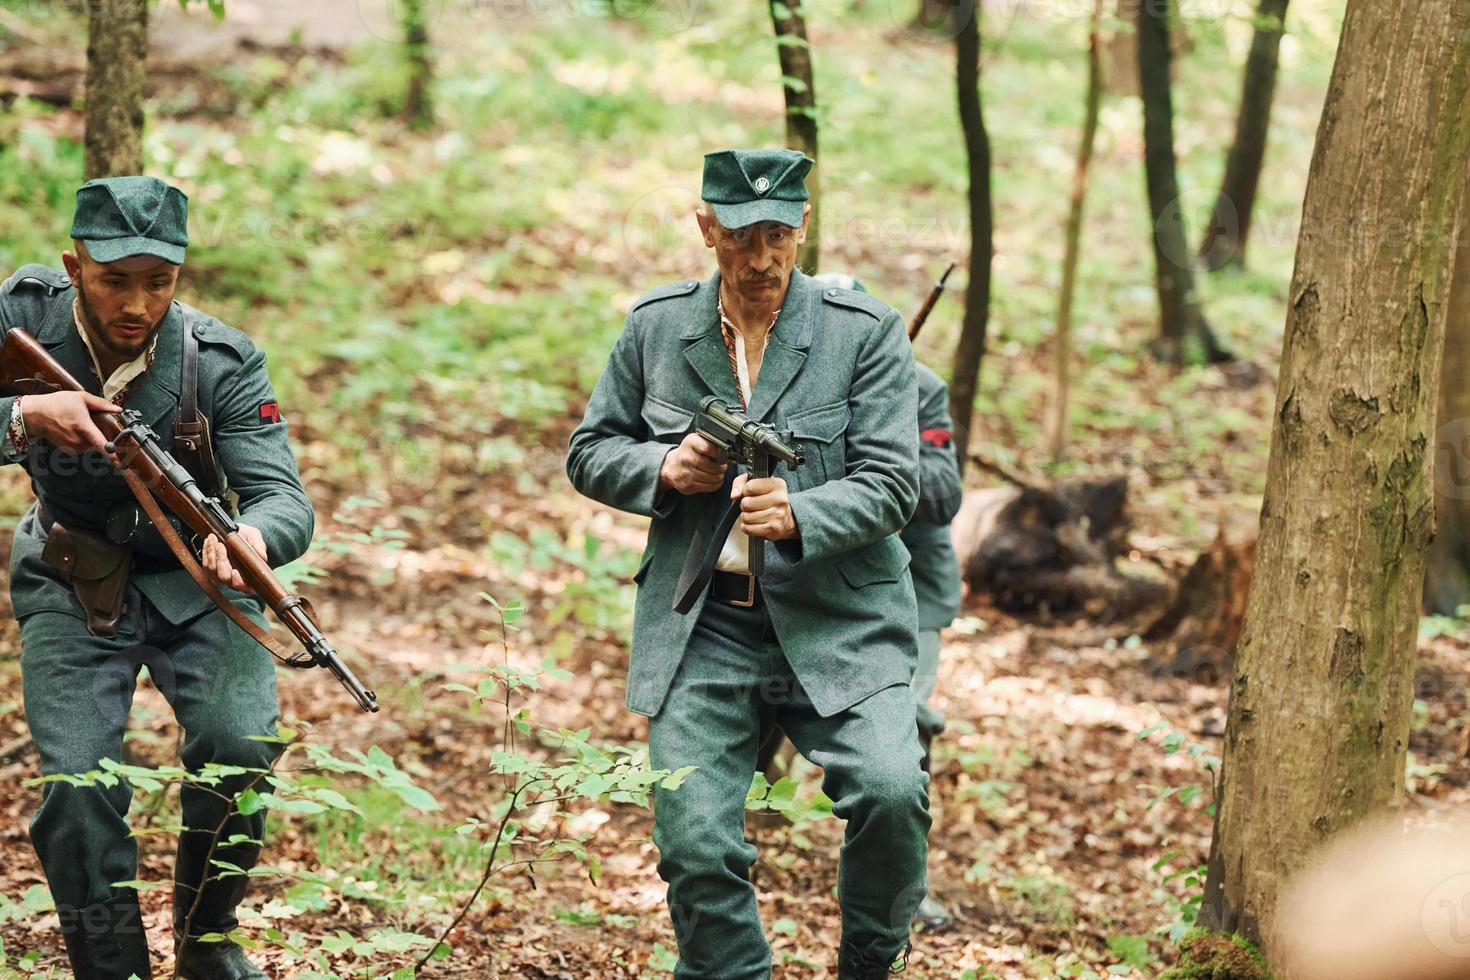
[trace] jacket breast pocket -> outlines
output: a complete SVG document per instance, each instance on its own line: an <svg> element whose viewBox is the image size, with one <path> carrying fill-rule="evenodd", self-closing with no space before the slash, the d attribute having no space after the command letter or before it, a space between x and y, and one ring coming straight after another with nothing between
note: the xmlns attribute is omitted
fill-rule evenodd
<svg viewBox="0 0 1470 980"><path fill-rule="evenodd" d="M654 396L647 395L641 408L641 418L648 431L650 440L677 445L691 429L694 416L693 411L688 411Z"/></svg>
<svg viewBox="0 0 1470 980"><path fill-rule="evenodd" d="M850 410L847 400L800 412L788 417L787 426L802 449L805 459L803 466L797 470L800 486L809 487L846 477L845 434L850 422Z"/></svg>

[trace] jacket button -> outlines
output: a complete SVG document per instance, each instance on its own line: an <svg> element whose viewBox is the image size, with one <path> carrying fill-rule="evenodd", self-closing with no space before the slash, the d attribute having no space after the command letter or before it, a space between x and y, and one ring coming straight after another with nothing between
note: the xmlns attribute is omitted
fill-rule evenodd
<svg viewBox="0 0 1470 980"><path fill-rule="evenodd" d="M834 288L827 291L827 295L830 297L835 297L838 293L837 289Z"/></svg>

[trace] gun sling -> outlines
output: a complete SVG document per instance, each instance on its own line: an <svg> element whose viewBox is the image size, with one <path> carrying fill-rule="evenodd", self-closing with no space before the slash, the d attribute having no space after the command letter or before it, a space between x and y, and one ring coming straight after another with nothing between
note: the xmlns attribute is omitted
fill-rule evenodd
<svg viewBox="0 0 1470 980"><path fill-rule="evenodd" d="M41 504L36 517L48 534L41 558L70 584L86 615L88 631L99 636L112 637L125 610L124 599L130 571L162 571L172 567L168 559L139 550L141 521L116 512L108 518L108 535L62 525ZM183 324L180 403L173 429L173 454L200 484L206 495L217 496L223 488L213 456L208 419L198 409L198 345L192 313L185 311ZM143 513L159 534L167 550L220 611L279 660L292 664L293 654L235 606L212 581L141 478L125 467L120 471ZM111 533L115 526L128 525L121 540L114 540Z"/></svg>

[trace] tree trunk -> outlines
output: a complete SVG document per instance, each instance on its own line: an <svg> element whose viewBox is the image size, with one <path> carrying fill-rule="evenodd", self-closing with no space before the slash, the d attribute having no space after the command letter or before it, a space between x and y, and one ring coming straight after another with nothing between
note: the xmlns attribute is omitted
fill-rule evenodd
<svg viewBox="0 0 1470 980"><path fill-rule="evenodd" d="M1279 889L1325 841L1368 816L1399 806L1403 797L1425 552L1432 531L1431 448L1456 223L1470 168L1470 35L1456 19L1457 0L1398 4L1350 0L1309 175L1287 318L1254 581L1241 634L1230 701L1215 830L1200 922L1213 930L1237 930L1272 947Z"/></svg>
<svg viewBox="0 0 1470 980"><path fill-rule="evenodd" d="M1466 203L1445 327L1435 446L1435 537L1428 553L1424 594L1425 612L1455 616L1458 607L1470 603L1470 460L1470 346L1470 203ZM1467 184L1466 201L1470 201L1470 188Z"/></svg>
<svg viewBox="0 0 1470 980"><path fill-rule="evenodd" d="M1113 22L1109 28L1104 61L1105 87L1110 94L1117 96L1135 96L1139 94L1137 40L1138 0L1117 0L1112 15Z"/></svg>
<svg viewBox="0 0 1470 980"><path fill-rule="evenodd" d="M433 128L435 116L431 91L433 72L433 65L424 0L403 0L405 52L409 74L404 106L404 118L411 128L422 130Z"/></svg>
<svg viewBox="0 0 1470 980"><path fill-rule="evenodd" d="M1244 257L1259 180L1266 148L1271 110L1278 72L1278 56L1289 0L1260 0L1252 45L1247 60L1234 140L1228 155L1222 186L1199 251L1200 257L1207 268L1216 269L1227 265L1237 268L1244 268Z"/></svg>
<svg viewBox="0 0 1470 980"><path fill-rule="evenodd" d="M973 419L973 407L986 340L989 310L993 235L990 148L984 122L980 89L980 6L962 2L951 7L955 16L963 19L956 36L958 107L967 150L969 190L968 198L971 239L963 324L953 357L950 401L956 457L962 472L967 462Z"/></svg>
<svg viewBox="0 0 1470 980"><path fill-rule="evenodd" d="M811 212L806 241L799 249L797 263L804 272L815 276L819 269L820 164L818 154L818 130L813 63L804 18L798 5L801 0L771 0L770 9L775 33L786 108L786 141L788 147L800 151L817 163L804 180L810 197Z"/></svg>
<svg viewBox="0 0 1470 980"><path fill-rule="evenodd" d="M1154 346L1161 359L1177 364L1183 360L1187 341L1198 341L1207 360L1213 363L1233 360L1232 356L1217 343L1200 307L1195 285L1194 256L1188 245L1178 186L1174 148L1171 84L1170 0L1148 0L1139 11L1137 45L1144 118L1145 168L1162 330Z"/></svg>
<svg viewBox="0 0 1470 980"><path fill-rule="evenodd" d="M85 179L138 174L143 171L142 135L144 124L143 91L146 74L148 0L90 0L85 113Z"/></svg>
<svg viewBox="0 0 1470 980"><path fill-rule="evenodd" d="M1048 450L1053 460L1059 460L1066 445L1070 374L1071 340L1071 317L1089 172L1099 120L1102 90L1101 21L1104 0L1095 0L1089 36L1088 83L1085 98L1085 119L1073 177L1069 214L1065 232L1065 250L1062 280L1057 319L1054 358L1054 381L1047 436Z"/></svg>

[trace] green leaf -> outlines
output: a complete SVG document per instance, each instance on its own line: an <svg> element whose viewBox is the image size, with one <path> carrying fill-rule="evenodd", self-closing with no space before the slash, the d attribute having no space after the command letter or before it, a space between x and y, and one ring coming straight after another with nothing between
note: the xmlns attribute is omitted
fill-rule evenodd
<svg viewBox="0 0 1470 980"><path fill-rule="evenodd" d="M265 805L265 797L251 788L240 794L236 801L236 811L243 816L250 816L260 811Z"/></svg>
<svg viewBox="0 0 1470 980"><path fill-rule="evenodd" d="M173 883L166 881L147 881L135 879L126 881L112 883L112 887L119 888L130 888L140 892L159 891L171 888Z"/></svg>
<svg viewBox="0 0 1470 980"><path fill-rule="evenodd" d="M348 800L338 791L327 788L317 788L312 791L314 798L330 807L341 810L350 811L362 817L363 813L359 807Z"/></svg>
<svg viewBox="0 0 1470 980"><path fill-rule="evenodd" d="M424 812L439 810L440 806L431 793L424 789L408 783L400 785L395 784L390 787L401 800L410 806Z"/></svg>
<svg viewBox="0 0 1470 980"><path fill-rule="evenodd" d="M663 972L672 972L677 964L678 956L659 943L656 943L648 959L648 969Z"/></svg>

